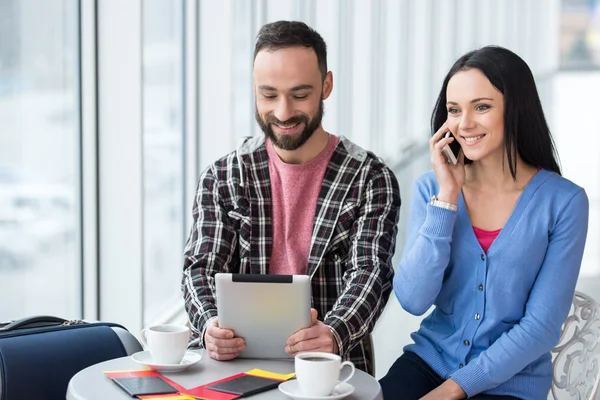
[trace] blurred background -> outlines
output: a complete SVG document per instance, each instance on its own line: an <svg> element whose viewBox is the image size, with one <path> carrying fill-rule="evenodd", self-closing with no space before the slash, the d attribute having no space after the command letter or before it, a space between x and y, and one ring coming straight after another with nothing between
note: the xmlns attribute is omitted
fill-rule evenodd
<svg viewBox="0 0 600 400"><path fill-rule="evenodd" d="M399 179L403 201L395 263L402 252L412 180L428 168L429 118L442 80L455 59L467 51L490 43L505 46L522 56L533 70L559 153L564 176L585 188L590 199L590 228L578 288L600 300L600 132L596 120L600 107L600 0L251 0L0 0L0 297L0 322L39 313L71 318L99 319L122 323L135 333L150 324L184 320L180 290L183 248L191 225L191 206L200 170L235 147L238 138L259 133L253 117L252 58L255 35L262 24L281 19L302 20L320 32L327 43L329 68L334 75L334 92L325 103L324 127L329 132L348 137L385 159ZM375 330L376 376L383 376L421 320L402 311L393 296Z"/></svg>

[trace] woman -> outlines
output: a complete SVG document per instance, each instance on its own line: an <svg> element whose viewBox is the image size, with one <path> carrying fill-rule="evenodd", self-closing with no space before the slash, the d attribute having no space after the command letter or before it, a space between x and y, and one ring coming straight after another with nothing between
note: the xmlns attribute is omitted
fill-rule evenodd
<svg viewBox="0 0 600 400"><path fill-rule="evenodd" d="M414 343L407 346L381 382L385 399L545 399L551 384L552 370L550 351L558 342L561 326L569 311L584 250L588 219L588 200L584 190L561 176L550 132L546 122L531 71L522 59L507 49L490 46L467 53L456 61L444 81L432 116L431 161L434 169L418 178L413 188L411 212L405 249L394 279L394 291L403 308L414 315L422 315L434 304L433 312L423 320L419 330L412 335ZM462 146L456 165L448 161L441 149L455 140Z"/></svg>

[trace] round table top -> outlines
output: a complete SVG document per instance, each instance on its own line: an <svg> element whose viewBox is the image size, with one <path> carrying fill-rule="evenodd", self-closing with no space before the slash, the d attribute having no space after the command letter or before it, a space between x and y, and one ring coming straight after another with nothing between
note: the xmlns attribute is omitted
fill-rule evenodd
<svg viewBox="0 0 600 400"><path fill-rule="evenodd" d="M189 389L233 375L256 368L272 372L286 374L294 371L294 365L293 360L277 360L239 359L221 362L212 359L204 355L204 350L198 350L203 359L198 363L181 372L162 372L163 375L184 387ZM138 370L145 368L128 357L124 357L103 362L89 367L79 372L69 381L66 400L79 400L132 399L127 394L107 377L102 372L107 371ZM380 385L376 379L364 372L357 369L349 383L353 385L355 389L354 393L345 399L351 400L379 400L383 399ZM285 399L289 398L277 389L268 391L252 396L253 399Z"/></svg>

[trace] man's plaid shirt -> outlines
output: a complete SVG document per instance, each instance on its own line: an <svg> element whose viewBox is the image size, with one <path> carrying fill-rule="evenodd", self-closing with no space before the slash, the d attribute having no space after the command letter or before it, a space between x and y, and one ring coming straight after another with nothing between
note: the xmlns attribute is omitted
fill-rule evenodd
<svg viewBox="0 0 600 400"><path fill-rule="evenodd" d="M327 166L317 204L307 271L312 283L313 306L325 323L331 328L343 357L354 362L356 367L370 373L373 351L368 337L385 306L392 288L393 268L391 262L394 253L400 205L399 187L393 172L374 156L342 136ZM185 249L182 287L186 308L192 327L191 346L204 347L203 338L208 320L217 316L214 275L219 272L258 274L268 274L272 242L272 205L268 161L264 135L243 140L238 149L208 167L201 175L193 209L193 226Z"/></svg>

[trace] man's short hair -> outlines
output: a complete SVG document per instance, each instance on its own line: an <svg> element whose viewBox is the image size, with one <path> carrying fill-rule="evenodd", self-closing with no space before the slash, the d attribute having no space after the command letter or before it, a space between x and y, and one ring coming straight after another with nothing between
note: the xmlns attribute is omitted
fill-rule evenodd
<svg viewBox="0 0 600 400"><path fill-rule="evenodd" d="M278 21L266 24L259 31L257 37L254 54L254 59L261 50L276 50L293 47L303 47L312 48L316 54L319 68L323 81L327 73L327 53L326 44L320 34L303 22L295 21Z"/></svg>

